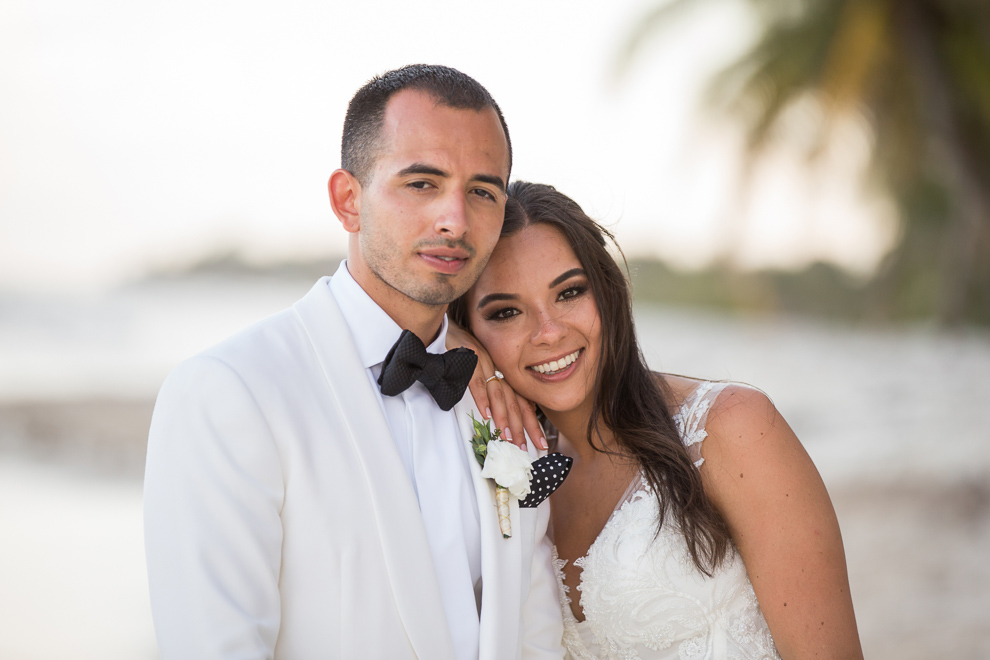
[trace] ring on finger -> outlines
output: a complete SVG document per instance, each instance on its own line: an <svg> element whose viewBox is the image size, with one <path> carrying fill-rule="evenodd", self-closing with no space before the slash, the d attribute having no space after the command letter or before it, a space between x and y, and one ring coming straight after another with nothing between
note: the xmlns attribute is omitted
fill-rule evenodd
<svg viewBox="0 0 990 660"><path fill-rule="evenodd" d="M499 371L495 369L494 375L485 380L486 386L490 381L495 380L504 380L504 375Z"/></svg>

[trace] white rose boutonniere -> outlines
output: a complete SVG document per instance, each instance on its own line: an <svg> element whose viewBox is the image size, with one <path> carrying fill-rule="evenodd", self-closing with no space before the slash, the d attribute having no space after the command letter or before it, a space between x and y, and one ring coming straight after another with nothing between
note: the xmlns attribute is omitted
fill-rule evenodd
<svg viewBox="0 0 990 660"><path fill-rule="evenodd" d="M511 525L509 515L509 496L519 499L529 496L533 457L511 443L498 439L501 433L500 429L491 430L488 422L482 423L475 419L472 412L471 416L474 427L472 445L476 457L482 468L482 477L493 479L496 485L496 495L498 511L499 526L504 538L511 538Z"/></svg>
<svg viewBox="0 0 990 660"><path fill-rule="evenodd" d="M487 444L487 455L481 473L483 477L493 479L498 485L508 489L511 495L517 499L522 499L529 495L532 472L532 463L534 459L526 452L509 442L500 440L493 440Z"/></svg>

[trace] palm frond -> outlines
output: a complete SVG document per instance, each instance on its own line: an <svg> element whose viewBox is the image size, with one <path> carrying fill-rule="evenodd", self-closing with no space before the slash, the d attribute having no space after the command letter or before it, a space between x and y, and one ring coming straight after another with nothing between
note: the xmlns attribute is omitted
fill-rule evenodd
<svg viewBox="0 0 990 660"><path fill-rule="evenodd" d="M628 71L631 64L640 53L645 43L683 16L686 11L706 0L671 0L656 5L636 21L635 25L628 35L616 56L613 71L616 78L620 79L624 77Z"/></svg>
<svg viewBox="0 0 990 660"><path fill-rule="evenodd" d="M772 129L784 111L814 89L826 66L831 44L832 25L838 20L836 5L822 4L813 19L774 25L768 29L758 43L748 53L714 77L706 95L708 102L716 107L720 106L737 115L746 123L750 147L758 151L765 143Z"/></svg>
<svg viewBox="0 0 990 660"><path fill-rule="evenodd" d="M746 0L763 23L762 35L746 53L711 79L705 94L709 105L743 121L748 141L744 173L766 147L790 109L810 98L822 109L810 143L801 145L812 159L826 142L837 118L852 112L866 118L874 131L870 179L893 196L902 215L901 239L891 263L900 263L901 290L920 273L942 281L940 297L953 301L947 305L927 303L942 320L957 319L970 291L982 290L990 297L990 280L978 281L980 259L990 264L990 0ZM669 25L698 0L673 0L655 7L637 23L618 59L620 72L625 72L648 38ZM935 257L927 247L935 238L947 247ZM983 253L973 251L982 239ZM929 203L939 197L945 204Z"/></svg>

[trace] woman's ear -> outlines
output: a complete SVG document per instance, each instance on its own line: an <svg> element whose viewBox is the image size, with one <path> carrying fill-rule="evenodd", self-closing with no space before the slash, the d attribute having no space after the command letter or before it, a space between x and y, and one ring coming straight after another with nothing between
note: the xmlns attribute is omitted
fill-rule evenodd
<svg viewBox="0 0 990 660"><path fill-rule="evenodd" d="M332 173L328 182L328 189L331 206L334 213L345 230L350 233L357 233L360 228L360 204L362 188L360 182L348 171L344 169L337 169Z"/></svg>

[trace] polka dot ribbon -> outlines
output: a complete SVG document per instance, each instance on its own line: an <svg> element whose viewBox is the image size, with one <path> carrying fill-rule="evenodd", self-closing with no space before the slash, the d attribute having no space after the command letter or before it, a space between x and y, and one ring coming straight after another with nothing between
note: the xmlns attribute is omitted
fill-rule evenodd
<svg viewBox="0 0 990 660"><path fill-rule="evenodd" d="M550 496L563 482L573 463L573 459L560 453L551 453L534 461L532 465L531 490L530 494L518 503L520 508L535 508Z"/></svg>

